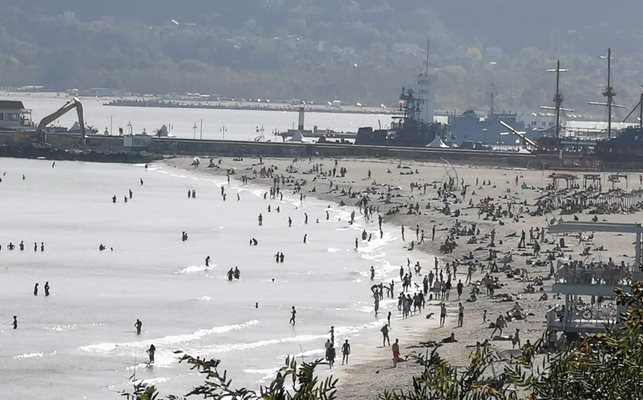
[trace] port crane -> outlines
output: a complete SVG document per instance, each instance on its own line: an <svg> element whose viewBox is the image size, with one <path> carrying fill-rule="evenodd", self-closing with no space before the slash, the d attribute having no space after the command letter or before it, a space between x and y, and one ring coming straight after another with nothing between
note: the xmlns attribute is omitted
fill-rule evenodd
<svg viewBox="0 0 643 400"><path fill-rule="evenodd" d="M42 118L37 127L35 132L37 141L42 142L46 141L46 135L43 129L49 124L68 112L75 108L77 112L79 125L81 134L81 143L84 147L86 138L86 130L83 113L83 107L78 98L74 97L59 109L52 113Z"/></svg>
<svg viewBox="0 0 643 400"><path fill-rule="evenodd" d="M513 135L517 136L526 150L531 152L535 152L539 150L539 145L535 142L527 137L524 131L518 131L505 122L501 120L497 121L503 126L509 130L509 132L502 132L501 135Z"/></svg>

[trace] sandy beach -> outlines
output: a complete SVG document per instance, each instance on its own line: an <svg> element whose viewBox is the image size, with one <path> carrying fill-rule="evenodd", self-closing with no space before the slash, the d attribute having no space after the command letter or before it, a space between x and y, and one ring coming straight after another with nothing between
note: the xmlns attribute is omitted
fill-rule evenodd
<svg viewBox="0 0 643 400"><path fill-rule="evenodd" d="M374 211L371 226L377 232L377 215L381 215L385 224L398 226L399 247L408 251L408 259L398 260L405 270L419 261L422 268L420 274L414 273L411 293L422 289L422 278L434 268L434 257L438 258L439 271L444 273L446 264L460 263L448 301L445 327L439 328L440 301L427 299L425 309L409 318L401 319L394 314L390 336L392 341L399 338L403 357L414 351L426 351L418 343L443 340L453 332L458 343L444 343L438 351L456 366L466 365L470 352L475 351L476 343L490 338L493 330L488 325L500 315L505 315L518 300L526 319L510 321L502 333L505 340L492 340L491 347L509 358L519 352L507 337L519 329L522 344L540 338L545 330L545 311L562 301L551 294L550 264L546 262L547 255L559 242L560 236L547 233L548 224L561 219L590 221L589 208L571 215L560 215L560 208L546 213L537 213L537 201L548 193L559 201L585 193L581 173L575 190L546 190L552 182L549 171L517 170L390 160L313 159L201 158L197 168L190 157L162 161L170 166L209 174L224 175L267 187L272 186L276 177L282 178L282 191L335 203L360 213L357 203L364 195ZM340 381L339 399L371 399L384 389L392 390L408 386L417 367L408 361L392 369L391 348L381 346L382 334L373 328L372 335L353 347L349 366L338 366L331 371ZM579 259L584 248L590 247L591 256L598 260L631 263L634 251L631 237L604 233L596 233L579 241L578 235L565 237L564 256ZM513 270L520 269L520 274L509 278L504 270L490 274L499 281L493 297L487 296L483 287L475 302L465 302L474 286L465 284L461 301L464 308L463 327L456 327L459 300L454 286L458 280L466 281L468 257L477 262L471 281L478 282L490 271L490 249L495 252L495 260L500 267L505 264ZM639 175L632 173L629 180L610 184L607 173L601 173L603 192L612 187L627 190L640 188ZM622 222L639 221L642 214L638 211L596 215L599 221ZM460 229L453 236L455 247L447 253L440 249L458 221ZM445 202L440 198L445 182L454 185L448 202L449 216L444 212ZM524 289L538 277L544 278L541 286L535 285L535 293L526 293ZM493 204L497 217L481 212L481 204ZM540 245L540 254L536 256L530 241L530 233ZM528 246L519 249L521 231L526 232ZM395 280L396 296L401 288L400 281ZM475 235L459 234L473 228ZM544 292L548 293L548 300L539 300ZM403 226L406 240L401 240ZM363 298L373 297L366 291ZM495 246L489 247L493 236Z"/></svg>

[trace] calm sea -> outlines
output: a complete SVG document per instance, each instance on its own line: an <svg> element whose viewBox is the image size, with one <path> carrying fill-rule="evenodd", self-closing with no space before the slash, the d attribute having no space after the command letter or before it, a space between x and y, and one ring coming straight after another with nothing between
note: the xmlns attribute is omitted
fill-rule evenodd
<svg viewBox="0 0 643 400"><path fill-rule="evenodd" d="M349 211L311 199L285 196L283 202L263 198L265 188L226 183L225 178L208 177L162 166L118 165L58 161L53 169L49 160L0 159L0 339L0 393L2 398L115 399L131 375L159 384L165 393L182 394L198 378L177 362L173 351L179 349L198 356L221 358L238 385L256 385L282 364L287 354L308 360L321 356L329 327L334 324L338 343L349 338L354 344L353 354L369 351L358 344L368 338L377 337L383 320L373 317L368 269L375 264L379 279L391 280L405 256L396 241L398 229L385 227L384 238L360 243L359 251L354 251L354 241L364 227L376 237L377 222L366 223L359 216L356 225L347 224ZM157 347L155 368L145 366L150 343ZM238 266L242 279L228 282L225 272ZM297 324L293 327L288 322L292 305L297 307ZM137 317L143 322L143 333L137 337L134 326ZM25 251L6 249L10 242L17 246L24 240ZM279 251L285 254L284 263L276 263L273 255ZM51 285L51 296L43 296L45 281ZM12 315L18 316L18 330L11 329ZM394 308L393 300L382 303L383 310ZM40 283L39 296L33 296L34 283ZM196 190L197 198L187 198L187 190ZM258 213L263 213L263 226L257 226ZM258 246L248 246L252 237L258 239ZM211 256L211 267L205 267L204 258ZM188 233L188 241L181 241L182 230ZM123 202L131 188L134 198ZM227 194L227 201L222 200L221 186ZM99 252L101 243L108 248Z"/></svg>
<svg viewBox="0 0 643 400"><path fill-rule="evenodd" d="M106 129L117 136L119 126L126 132L142 133L144 129L150 135L164 124L170 128L170 133L178 137L191 138L238 140L252 140L263 133L266 140L281 141L281 137L275 138L274 131L283 131L297 127L298 112L274 111L261 111L165 108L124 107L104 106L111 99L97 98L81 98L84 110L86 123L97 128L101 134ZM305 128L312 129L314 125L321 129L356 132L361 126L390 126L391 115L380 114L318 113L310 112L305 115ZM45 116L55 111L66 103L69 96L37 93L5 93L0 93L0 99L23 101L25 107L32 110L32 119L36 124ZM73 109L52 124L69 127L78 119Z"/></svg>

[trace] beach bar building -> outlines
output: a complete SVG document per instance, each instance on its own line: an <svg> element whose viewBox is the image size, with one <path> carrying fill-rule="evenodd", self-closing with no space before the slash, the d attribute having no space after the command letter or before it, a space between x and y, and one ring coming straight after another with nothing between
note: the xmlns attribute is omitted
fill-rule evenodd
<svg viewBox="0 0 643 400"><path fill-rule="evenodd" d="M564 307L553 309L547 313L547 330L576 334L603 332L608 327L613 327L625 310L616 304L614 289L619 288L626 292L630 291L631 282L643 279L643 273L640 267L642 251L641 246L643 231L642 224L586 222L563 222L549 227L550 233L605 232L635 234L635 249L634 262L629 264L602 261L592 262L579 260L566 262L558 268L555 274L555 282L552 286L552 291L565 296Z"/></svg>
<svg viewBox="0 0 643 400"><path fill-rule="evenodd" d="M32 128L31 114L31 110L25 108L21 101L0 100L0 130L9 131L29 129Z"/></svg>

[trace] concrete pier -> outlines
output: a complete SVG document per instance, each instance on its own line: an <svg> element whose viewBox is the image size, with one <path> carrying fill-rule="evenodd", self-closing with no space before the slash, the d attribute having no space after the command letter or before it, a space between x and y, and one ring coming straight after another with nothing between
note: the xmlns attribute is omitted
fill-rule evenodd
<svg viewBox="0 0 643 400"><path fill-rule="evenodd" d="M641 165L619 164L607 164L595 156L568 154L562 159L556 154L528 154L513 152L451 149L368 146L332 143L297 143L209 140L149 137L149 144L144 147L126 147L124 137L118 136L88 135L86 139L86 146L81 146L80 136L72 134L48 134L45 146L66 150L91 150L97 152L124 153L151 153L163 156L191 156L210 157L225 156L256 157L260 156L293 158L326 157L376 158L427 161L445 161L462 164L539 169L565 169L590 171L607 170L635 170L643 167L643 159ZM0 132L0 145L9 146L29 146L35 136L29 132Z"/></svg>

